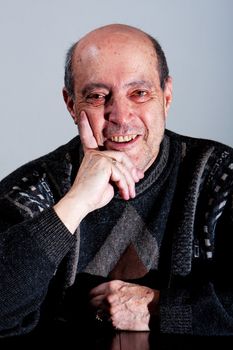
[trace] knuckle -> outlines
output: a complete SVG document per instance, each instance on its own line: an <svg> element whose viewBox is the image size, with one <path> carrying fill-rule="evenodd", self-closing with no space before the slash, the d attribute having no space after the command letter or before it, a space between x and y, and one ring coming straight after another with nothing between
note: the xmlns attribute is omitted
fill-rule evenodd
<svg viewBox="0 0 233 350"><path fill-rule="evenodd" d="M110 289L114 290L116 288L121 284L121 281L119 280L113 280L109 282L109 285Z"/></svg>
<svg viewBox="0 0 233 350"><path fill-rule="evenodd" d="M112 294L108 294L110 295L106 296L106 300L108 304L109 306L110 304L110 310L112 307L112 305L115 299L114 295Z"/></svg>

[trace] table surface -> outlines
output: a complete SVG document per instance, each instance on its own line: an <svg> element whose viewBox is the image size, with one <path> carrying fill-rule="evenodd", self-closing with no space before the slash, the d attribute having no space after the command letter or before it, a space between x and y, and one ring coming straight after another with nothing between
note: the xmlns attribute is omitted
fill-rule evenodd
<svg viewBox="0 0 233 350"><path fill-rule="evenodd" d="M52 349L69 348L79 350L149 350L172 350L176 349L183 350L197 350L205 347L208 349L219 347L223 349L233 349L233 337L204 337L168 336L162 336L148 332L118 332L113 335L106 334L99 337L91 333L80 335L78 331L77 334L72 337L63 337L60 339L59 334L53 336L53 339L45 338L36 339L16 337L8 339L0 339L0 350L11 349L15 349L23 345L23 349L45 348L51 347Z"/></svg>
<svg viewBox="0 0 233 350"><path fill-rule="evenodd" d="M225 350L226 349L233 349L233 337L203 337L176 335L165 335L158 332L137 332L115 331L103 328L93 330L92 328L83 330L81 326L79 327L68 331L60 327L52 330L48 329L45 334L35 334L19 337L0 339L0 350L11 349L15 349L21 346L23 349L44 348L63 348L67 349L69 348L77 350L81 349L88 350L168 350L172 349L187 350L198 350L198 348L204 348L204 346L208 349L218 346Z"/></svg>

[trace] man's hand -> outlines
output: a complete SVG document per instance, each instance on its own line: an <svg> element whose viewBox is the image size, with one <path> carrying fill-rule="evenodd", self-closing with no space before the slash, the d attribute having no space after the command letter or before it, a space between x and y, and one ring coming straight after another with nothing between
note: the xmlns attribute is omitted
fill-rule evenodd
<svg viewBox="0 0 233 350"><path fill-rule="evenodd" d="M106 205L112 198L114 194L113 183L117 186L121 196L126 200L135 197L135 183L139 181L143 176L143 172L136 168L129 158L125 153L116 151L100 151L95 138L93 134L85 112L81 112L80 117L79 128L80 136L85 155L77 176L74 186L79 186L80 190L88 191L91 195L91 200L90 211Z"/></svg>
<svg viewBox="0 0 233 350"><path fill-rule="evenodd" d="M84 151L84 157L75 180L70 190L54 207L57 214L70 231L74 233L81 220L90 212L104 206L110 202L114 195L114 185L118 190L122 198L126 200L135 197L135 183L139 181L144 175L142 171L136 168L129 158L125 153L116 151L100 151L96 140L94 136L85 112L81 112L80 116L79 129L80 136Z"/></svg>
<svg viewBox="0 0 233 350"><path fill-rule="evenodd" d="M118 280L114 280L109 282L103 283L91 290L90 295L90 303L93 308L97 310L101 310L108 315L114 327L121 330L136 331L150 331L149 326L150 316L158 313L159 291L151 289L147 287L125 282Z"/></svg>

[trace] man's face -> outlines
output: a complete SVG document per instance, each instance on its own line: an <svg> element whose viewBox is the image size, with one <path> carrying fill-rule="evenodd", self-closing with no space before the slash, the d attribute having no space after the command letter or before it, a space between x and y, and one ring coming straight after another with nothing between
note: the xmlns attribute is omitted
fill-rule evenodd
<svg viewBox="0 0 233 350"><path fill-rule="evenodd" d="M100 149L112 150L125 152L129 156L136 167L145 170L150 166L157 156L160 144L164 134L166 114L171 101L171 81L168 81L164 91L160 87L159 75L157 69L157 59L151 43L147 38L133 38L122 32L108 37L96 38L83 43L81 42L76 49L73 63L74 75L74 105L71 113L78 125L80 112L85 110L92 130Z"/></svg>

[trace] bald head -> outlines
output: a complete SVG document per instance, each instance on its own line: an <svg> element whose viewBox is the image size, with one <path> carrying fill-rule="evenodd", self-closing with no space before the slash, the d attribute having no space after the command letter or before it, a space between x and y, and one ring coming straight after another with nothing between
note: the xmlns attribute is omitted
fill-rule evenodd
<svg viewBox="0 0 233 350"><path fill-rule="evenodd" d="M101 50L108 49L117 54L117 49L114 48L123 49L130 48L133 57L134 48L140 48L142 50L150 50L151 61L156 66L160 79L161 86L163 89L169 74L166 59L161 47L157 41L152 37L138 28L123 24L110 24L98 28L88 33L71 47L68 51L66 59L65 70L65 88L70 96L74 97L74 65L78 62L85 61L85 64L88 64L88 61L97 54L101 55ZM76 76L78 72L75 70ZM78 79L77 75L75 79Z"/></svg>
<svg viewBox="0 0 233 350"><path fill-rule="evenodd" d="M141 30L137 28L128 25L120 24L108 24L110 25L103 26L92 31L88 33L78 42L78 46L81 46L93 42L106 39L111 42L111 39L116 37L127 40L134 40L139 41L146 42L151 45L151 44L148 40L148 35Z"/></svg>

